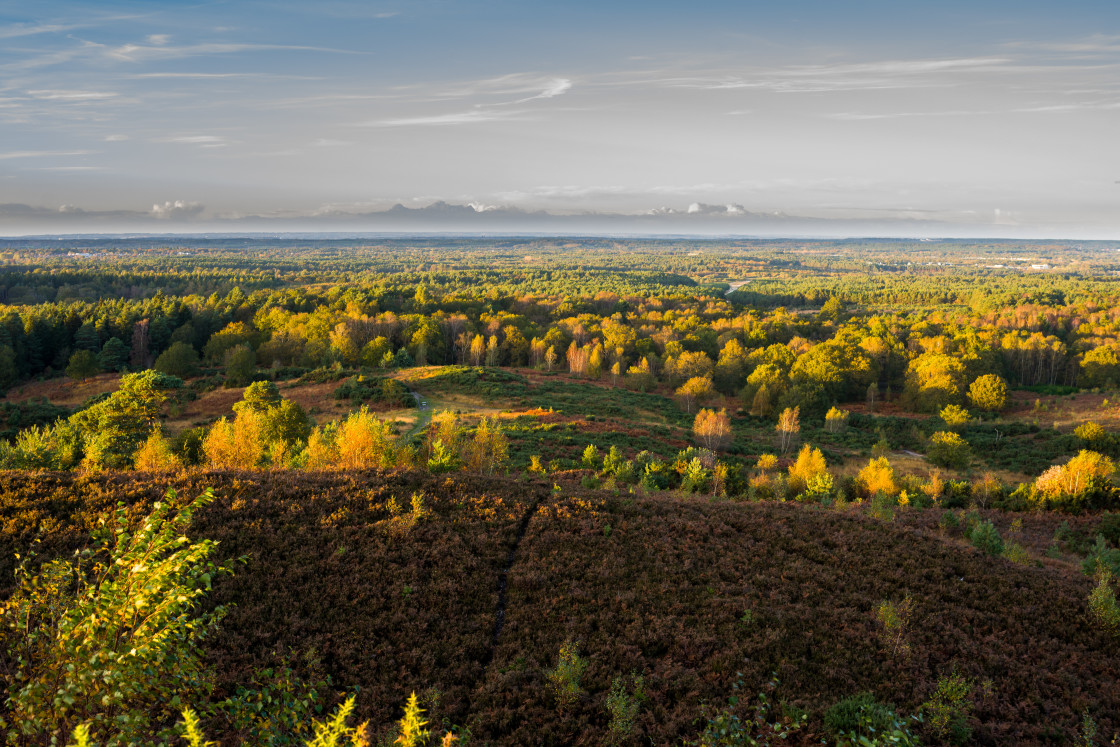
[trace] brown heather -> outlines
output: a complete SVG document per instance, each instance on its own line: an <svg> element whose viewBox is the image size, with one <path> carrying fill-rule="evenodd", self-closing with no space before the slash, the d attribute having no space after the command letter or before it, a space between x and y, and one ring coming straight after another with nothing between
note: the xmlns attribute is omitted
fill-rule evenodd
<svg viewBox="0 0 1120 747"><path fill-rule="evenodd" d="M251 556L235 577L216 583L208 604L235 604L207 652L227 690L286 652L302 676L330 675L337 689L360 686L355 715L385 732L412 691L442 693L425 717L469 726L478 744L600 744L610 725L606 702L616 676L640 674L649 700L634 719L634 734L659 745L695 737L699 702L724 703L740 671L747 686L761 689L774 673L781 682L777 696L811 712L810 722L791 744L820 743L822 710L844 696L866 691L908 713L930 698L944 672L995 684L993 693L977 700L971 716L976 744L1037 744L1074 738L1087 708L1105 736L1120 729L1120 640L1086 623L1086 599L1093 582L1066 567L1022 567L939 537L936 525L883 524L857 514L789 504L737 504L663 495L611 497L573 487L462 474L361 471L191 471L169 479L184 498L213 485L218 500L197 515L191 536L216 539L219 557ZM137 519L165 494L168 477L129 473L0 473L0 592L10 591L15 554L41 535L40 557L58 556L82 545L98 516L122 501ZM589 663L579 683L585 693L564 712L558 711L546 675L569 640ZM907 658L884 654L876 612L882 600L912 598ZM425 518L397 532L392 521L421 492Z"/></svg>

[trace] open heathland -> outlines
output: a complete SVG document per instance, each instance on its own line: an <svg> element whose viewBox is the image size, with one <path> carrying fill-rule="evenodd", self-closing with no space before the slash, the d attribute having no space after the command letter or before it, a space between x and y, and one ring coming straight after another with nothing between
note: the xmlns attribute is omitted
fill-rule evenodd
<svg viewBox="0 0 1120 747"><path fill-rule="evenodd" d="M212 485L218 499L198 514L189 534L218 540L221 557L248 556L234 577L216 581L206 604L234 604L206 651L227 691L283 658L309 680L329 675L335 691L357 690L358 715L385 735L411 691L421 693L432 721L461 725L477 744L600 744L608 730L607 700L614 677L642 675L644 692L630 738L635 743L667 744L696 737L702 702L722 707L739 678L750 695L776 675L775 697L785 710L807 712L808 723L789 743L820 743L824 710L845 696L866 692L908 714L930 698L939 677L956 672L970 682L972 744L1057 744L1073 742L1087 711L1105 735L1120 730L1120 640L1089 625L1085 603L1093 582L1071 564L1021 565L982 553L925 520L882 521L855 507L717 501L695 496L588 491L566 482L416 472L275 470L166 473L0 473L0 580L11 583L14 559L40 537L39 558L61 556L84 544L99 515L123 503L133 517L143 516L171 485L183 500ZM587 662L573 699L562 705L547 676L566 642ZM909 614L894 641L886 639L876 610L908 599Z"/></svg>

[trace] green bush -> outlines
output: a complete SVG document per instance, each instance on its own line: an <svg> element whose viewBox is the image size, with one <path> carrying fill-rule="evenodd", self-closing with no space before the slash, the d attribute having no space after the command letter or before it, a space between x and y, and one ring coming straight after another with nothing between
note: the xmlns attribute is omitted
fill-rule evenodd
<svg viewBox="0 0 1120 747"><path fill-rule="evenodd" d="M1120 546L1120 513L1105 513L1100 518L1097 529L1097 533L1102 536L1106 541L1115 546Z"/></svg>
<svg viewBox="0 0 1120 747"><path fill-rule="evenodd" d="M939 431L930 436L927 456L930 462L939 466L955 469L963 469L967 467L971 456L971 450L968 442L955 432L949 431Z"/></svg>
<svg viewBox="0 0 1120 747"><path fill-rule="evenodd" d="M930 699L923 704L922 711L927 717L928 731L940 740L946 740L953 744L965 744L972 734L967 722L973 708L972 695L973 681L954 672L939 678Z"/></svg>
<svg viewBox="0 0 1120 747"><path fill-rule="evenodd" d="M1094 544L1089 549L1087 554L1082 563L1082 570L1087 575L1096 574L1099 568L1104 568L1114 575L1120 576L1120 549L1113 548L1108 545L1103 536L1098 535Z"/></svg>
<svg viewBox="0 0 1120 747"><path fill-rule="evenodd" d="M968 537L973 546L987 554L995 556L1000 555L1004 549L1004 543L995 525L990 521L981 521L972 526L968 533Z"/></svg>
<svg viewBox="0 0 1120 747"><path fill-rule="evenodd" d="M831 706L824 714L824 728L831 734L837 737L845 733L858 731L861 727L861 719L866 720L866 725L880 731L890 726L896 717L892 707L877 702L872 693L866 692L844 698Z"/></svg>
<svg viewBox="0 0 1120 747"><path fill-rule="evenodd" d="M579 656L577 647L573 642L567 641L561 646L556 667L546 673L550 688L559 707L565 708L575 703L583 692L580 681L588 665L588 661Z"/></svg>
<svg viewBox="0 0 1120 747"><path fill-rule="evenodd" d="M803 728L808 715L772 714L770 700L765 693L759 693L753 707L741 717L737 711L742 709L741 700L736 694L730 697L725 708L712 713L706 705L701 706L701 718L697 720L705 725L697 740L685 743L693 747L731 747L741 745L770 745L780 740L785 740L790 734ZM772 692L779 684L775 678L769 683L768 690ZM742 675L733 687L736 692L742 689Z"/></svg>
<svg viewBox="0 0 1120 747"><path fill-rule="evenodd" d="M1120 606L1117 602L1116 595L1111 586L1113 575L1110 571L1102 567L1097 572L1097 585L1090 594L1088 600L1088 611L1091 621L1098 627L1114 635L1120 635Z"/></svg>
<svg viewBox="0 0 1120 747"><path fill-rule="evenodd" d="M606 699L606 708L611 718L609 725L609 736L612 742L619 742L627 739L632 735L636 717L646 697L644 690L644 679L641 675L631 674L631 689L627 688L624 677L620 675L614 678L608 695Z"/></svg>

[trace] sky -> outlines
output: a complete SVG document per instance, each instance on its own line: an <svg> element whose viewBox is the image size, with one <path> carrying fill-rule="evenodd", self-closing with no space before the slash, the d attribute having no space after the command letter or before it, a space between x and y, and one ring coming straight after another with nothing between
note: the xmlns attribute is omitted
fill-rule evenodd
<svg viewBox="0 0 1120 747"><path fill-rule="evenodd" d="M0 234L142 231L436 229L918 235L985 235L1120 239L1120 2L800 0L726 2L463 0L213 2L0 0Z"/></svg>

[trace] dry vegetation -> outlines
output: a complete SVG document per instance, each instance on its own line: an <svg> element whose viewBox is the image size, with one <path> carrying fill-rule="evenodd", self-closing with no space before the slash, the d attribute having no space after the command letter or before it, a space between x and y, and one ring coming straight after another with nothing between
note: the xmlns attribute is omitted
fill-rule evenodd
<svg viewBox="0 0 1120 747"><path fill-rule="evenodd" d="M776 671L781 701L808 711L811 724L799 743L815 742L823 710L844 695L869 691L902 709L915 709L929 696L937 677L953 669L992 687L975 701L975 740L983 744L1025 744L1072 738L1087 707L1105 734L1120 728L1120 684L1114 664L1120 642L1086 623L1084 604L1091 582L1067 564L1026 567L983 555L931 523L932 512L902 512L888 524L853 510L831 511L812 506L718 502L674 496L620 496L508 479L414 473L274 471L153 475L0 473L0 578L11 579L12 553L42 536L44 556L64 553L80 545L98 515L122 500L137 517L172 484L185 496L214 485L219 499L198 517L193 533L219 540L223 556L249 555L249 564L216 586L209 602L235 604L208 653L229 688L286 653L301 676L330 676L337 689L359 686L358 715L385 729L410 691L427 692L432 716L468 727L485 744L599 743L607 723L605 700L613 677L633 671L644 675L649 700L636 717L637 733L661 745L695 733L699 702L724 702L738 671L759 687ZM546 674L565 640L575 641L589 664L577 702L560 712L549 693ZM915 600L906 658L894 656L879 643L875 611L880 602L905 596ZM1025 526L1025 535L1043 537L1052 524L1040 519ZM410 516L411 495L422 494L423 513ZM500 579L508 584L499 614Z"/></svg>

